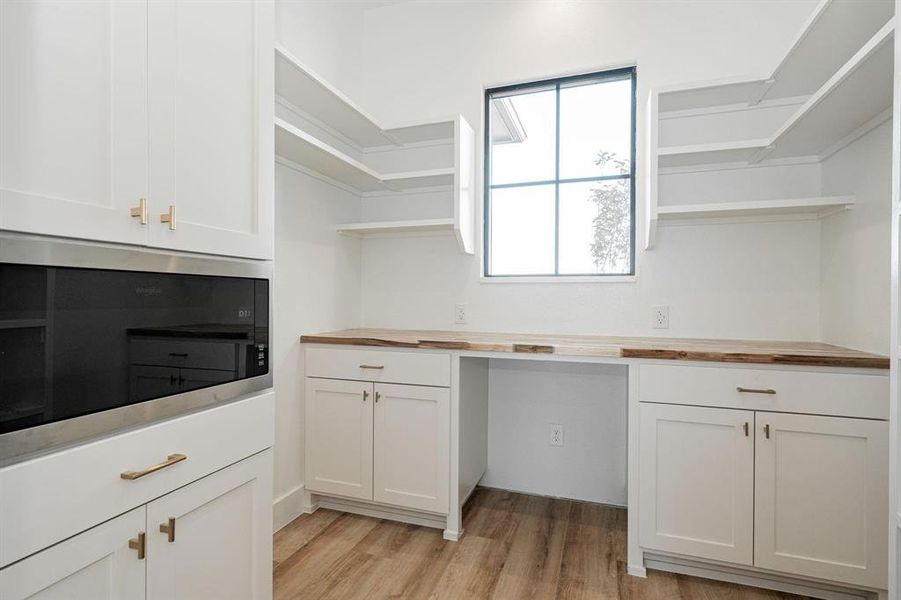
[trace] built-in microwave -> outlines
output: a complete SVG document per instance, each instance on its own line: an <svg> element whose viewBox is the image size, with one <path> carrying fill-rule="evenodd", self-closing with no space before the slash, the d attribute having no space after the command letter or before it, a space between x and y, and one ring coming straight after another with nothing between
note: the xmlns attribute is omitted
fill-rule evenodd
<svg viewBox="0 0 901 600"><path fill-rule="evenodd" d="M270 386L270 265L257 262L181 256L90 245L10 237L0 239L0 459L141 422L172 415Z"/></svg>

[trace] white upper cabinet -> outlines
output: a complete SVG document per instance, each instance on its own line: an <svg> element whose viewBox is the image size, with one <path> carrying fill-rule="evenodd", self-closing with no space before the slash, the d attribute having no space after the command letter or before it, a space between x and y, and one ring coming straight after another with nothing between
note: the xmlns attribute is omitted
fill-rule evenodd
<svg viewBox="0 0 901 600"><path fill-rule="evenodd" d="M199 2L169 0L73 2L56 0L0 3L0 229L214 254L265 259L272 258L273 216L273 3L248 0Z"/></svg>
<svg viewBox="0 0 901 600"><path fill-rule="evenodd" d="M70 2L58 1L0 2L0 229L135 244L142 244L146 238L146 229L129 211L147 196L148 170L147 121L147 2Z"/></svg>
<svg viewBox="0 0 901 600"><path fill-rule="evenodd" d="M148 59L150 147L150 246L255 258L271 258L273 221L273 121L272 3L251 1L215 2L155 0L148 5ZM162 223L161 214L171 220Z"/></svg>

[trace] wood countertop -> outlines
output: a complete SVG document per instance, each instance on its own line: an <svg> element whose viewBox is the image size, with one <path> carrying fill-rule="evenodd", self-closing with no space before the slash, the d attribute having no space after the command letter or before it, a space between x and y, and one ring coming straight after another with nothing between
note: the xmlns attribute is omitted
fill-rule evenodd
<svg viewBox="0 0 901 600"><path fill-rule="evenodd" d="M889 369L891 359L887 357L823 343L810 342L755 341L719 339L692 339L641 337L500 333L460 331L369 329L349 329L301 336L301 342L309 344L330 344L401 348L431 349L602 357L682 360L691 361Z"/></svg>

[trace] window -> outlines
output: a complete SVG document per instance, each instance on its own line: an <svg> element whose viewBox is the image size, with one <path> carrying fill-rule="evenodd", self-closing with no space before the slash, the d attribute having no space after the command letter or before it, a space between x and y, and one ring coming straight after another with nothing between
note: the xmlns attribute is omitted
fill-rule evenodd
<svg viewBox="0 0 901 600"><path fill-rule="evenodd" d="M629 68L486 90L485 183L485 275L490 277L529 276L605 276L634 274L635 203L635 68Z"/></svg>

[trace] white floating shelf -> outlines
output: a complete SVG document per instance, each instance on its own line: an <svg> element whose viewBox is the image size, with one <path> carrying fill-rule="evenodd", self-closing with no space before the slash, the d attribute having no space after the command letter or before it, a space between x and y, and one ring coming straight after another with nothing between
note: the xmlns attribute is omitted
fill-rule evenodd
<svg viewBox="0 0 901 600"><path fill-rule="evenodd" d="M895 20L891 19L843 65L769 138L658 148L658 168L665 169L706 165L756 163L764 159L778 159L812 157L822 159L889 118L892 102L894 35ZM664 102L662 93L657 108Z"/></svg>
<svg viewBox="0 0 901 600"><path fill-rule="evenodd" d="M818 90L798 110L773 136L767 148L759 158L780 158L800 156L822 156L859 131L867 131L889 117L893 99L894 23L894 18L874 36ZM879 115L886 115L881 121Z"/></svg>
<svg viewBox="0 0 901 600"><path fill-rule="evenodd" d="M419 123L388 127L380 123L342 92L301 62L283 46L275 45L275 76L276 96L281 97L294 107L300 108L306 117L333 130L361 149L393 145L398 146L432 140L451 140L454 136L454 118L435 122Z"/></svg>
<svg viewBox="0 0 901 600"><path fill-rule="evenodd" d="M770 75L721 81L669 89L660 95L660 112L684 110L731 104L746 104L755 105L761 101L811 95L887 22L893 15L893 3L882 0L858 0L854 2L822 0L796 37L788 52Z"/></svg>
<svg viewBox="0 0 901 600"><path fill-rule="evenodd" d="M761 151L767 147L769 140L765 139L758 139L733 142L688 145L684 146L662 147L658 149L658 168L674 168L701 165L729 163L739 163L748 162L752 159Z"/></svg>
<svg viewBox="0 0 901 600"><path fill-rule="evenodd" d="M377 234L420 233L447 231L452 233L455 227L454 218L432 219L401 221L369 222L342 224L337 226L337 232L363 236Z"/></svg>
<svg viewBox="0 0 901 600"><path fill-rule="evenodd" d="M276 155L296 164L309 169L352 188L362 193L389 190L397 191L442 186L450 186L454 184L454 168L446 168L388 174L381 174L353 158L284 120L275 118L275 135Z"/></svg>
<svg viewBox="0 0 901 600"><path fill-rule="evenodd" d="M717 219L733 217L751 217L770 216L775 217L791 215L809 215L815 217L824 217L839 211L846 210L855 204L854 196L834 196L832 197L821 197L775 200L749 201L726 203L714 203L671 206L658 206L657 211L657 218L659 222L687 220Z"/></svg>

